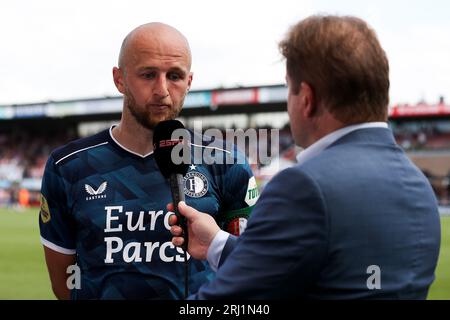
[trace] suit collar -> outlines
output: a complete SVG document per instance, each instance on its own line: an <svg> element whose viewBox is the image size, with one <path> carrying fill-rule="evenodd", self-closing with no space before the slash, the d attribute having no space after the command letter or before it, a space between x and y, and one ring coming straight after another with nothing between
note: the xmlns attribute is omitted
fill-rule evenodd
<svg viewBox="0 0 450 320"><path fill-rule="evenodd" d="M313 158L319 154L324 150L330 146L335 144L340 141L343 137L347 136L351 133L358 130L375 128L384 130L388 128L387 122L370 122L368 123L359 124L347 126L331 133L323 137L307 148L300 152L297 158L298 164L302 164L307 161Z"/></svg>

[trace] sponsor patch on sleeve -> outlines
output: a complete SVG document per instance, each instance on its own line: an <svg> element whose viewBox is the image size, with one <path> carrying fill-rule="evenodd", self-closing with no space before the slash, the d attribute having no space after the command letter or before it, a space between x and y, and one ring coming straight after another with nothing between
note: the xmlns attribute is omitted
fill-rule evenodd
<svg viewBox="0 0 450 320"><path fill-rule="evenodd" d="M256 181L255 177L251 177L249 180L248 185L245 201L246 202L248 206L254 206L257 201L259 197L259 192Z"/></svg>

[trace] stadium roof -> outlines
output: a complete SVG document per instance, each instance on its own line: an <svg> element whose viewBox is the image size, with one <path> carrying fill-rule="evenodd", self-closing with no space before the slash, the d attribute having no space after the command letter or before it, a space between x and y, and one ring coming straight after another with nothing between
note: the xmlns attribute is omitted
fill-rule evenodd
<svg viewBox="0 0 450 320"><path fill-rule="evenodd" d="M185 113L210 115L214 114L282 111L286 111L287 95L287 89L285 85L271 85L271 86L224 88L205 90L193 90L187 95L183 109ZM11 120L49 118L80 117L98 116L115 114L119 115L122 110L122 96L60 101L52 101L37 103L9 105L0 106L0 120ZM450 116L450 106L443 104L432 105L424 104L416 105L394 105L389 108L389 114L390 118Z"/></svg>

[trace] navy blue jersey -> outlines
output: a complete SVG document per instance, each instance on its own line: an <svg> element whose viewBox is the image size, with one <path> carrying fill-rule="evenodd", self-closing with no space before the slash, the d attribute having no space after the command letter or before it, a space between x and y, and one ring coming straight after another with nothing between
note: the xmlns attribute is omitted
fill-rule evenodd
<svg viewBox="0 0 450 320"><path fill-rule="evenodd" d="M120 145L113 137L110 129L89 137L72 142L54 151L48 159L42 183L41 211L39 221L42 244L53 250L65 254L75 254L81 277L80 288L71 290L72 299L183 299L184 285L184 252L172 244L168 219L171 213L166 210L166 204L172 201L168 183L159 171L152 153L145 156L138 155ZM251 209L257 198L256 183L250 168L240 152L234 152L235 164L195 164L190 166L185 178L185 192L187 204L212 215L223 229L235 234L242 232ZM196 260L188 256L190 267L189 287L191 292L196 292L199 287L215 275L206 262ZM195 145L191 150L208 148L210 141L202 138L202 145ZM224 149L209 147L217 154L230 152Z"/></svg>

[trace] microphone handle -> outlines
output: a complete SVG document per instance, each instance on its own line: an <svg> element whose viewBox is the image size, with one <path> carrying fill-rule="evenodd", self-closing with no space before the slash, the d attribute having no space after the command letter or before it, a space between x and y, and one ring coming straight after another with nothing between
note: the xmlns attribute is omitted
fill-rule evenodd
<svg viewBox="0 0 450 320"><path fill-rule="evenodd" d="M182 248L184 252L184 264L185 268L184 282L185 286L184 291L184 298L186 299L189 294L189 272L188 254L187 250L188 246L188 237L187 222L185 217L180 214L178 209L178 205L180 201L185 201L184 186L184 179L182 174L171 174L169 177L169 183L172 195L173 202L174 206L174 210L178 220L178 225L182 228L183 232L184 242Z"/></svg>
<svg viewBox="0 0 450 320"><path fill-rule="evenodd" d="M188 239L187 224L186 218L180 214L178 209L178 205L180 201L185 201L184 186L184 178L182 174L171 174L169 177L169 183L172 195L173 202L174 206L174 210L177 217L178 224L183 230L184 243L183 248L187 250Z"/></svg>

